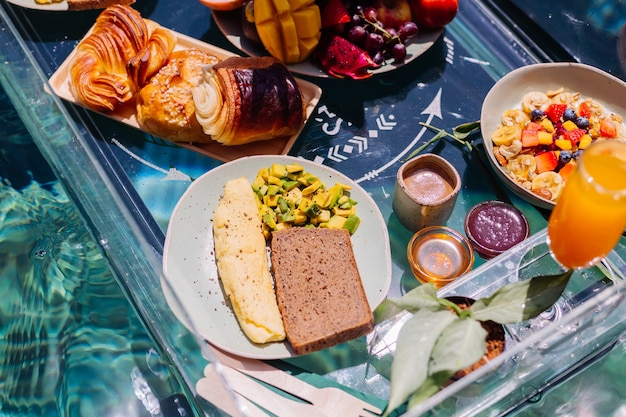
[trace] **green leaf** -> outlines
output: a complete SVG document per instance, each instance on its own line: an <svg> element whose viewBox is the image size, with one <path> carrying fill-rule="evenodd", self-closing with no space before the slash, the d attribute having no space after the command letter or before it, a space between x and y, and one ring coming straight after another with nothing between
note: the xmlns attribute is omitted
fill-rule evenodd
<svg viewBox="0 0 626 417"><path fill-rule="evenodd" d="M454 373L445 371L428 376L423 384L410 397L407 406L408 410L423 402L432 396L440 390L442 385L450 379Z"/></svg>
<svg viewBox="0 0 626 417"><path fill-rule="evenodd" d="M474 121L476 122L471 122L459 125L453 129L454 136L459 139L463 140L476 131L480 129L480 121Z"/></svg>
<svg viewBox="0 0 626 417"><path fill-rule="evenodd" d="M428 366L432 349L439 336L447 326L456 319L456 315L448 310L433 311L427 310L420 310L407 321L400 331L391 370L391 381L389 401L386 413L391 412L404 403L410 395L422 385L428 376Z"/></svg>
<svg viewBox="0 0 626 417"><path fill-rule="evenodd" d="M399 314L403 310L397 305L396 300L386 298L376 307L373 313L376 325Z"/></svg>
<svg viewBox="0 0 626 417"><path fill-rule="evenodd" d="M444 130L439 130L435 136L434 136L429 140L421 145L409 154L405 160L407 160L411 159L416 156L420 153L426 148L435 142L448 135L447 132L443 131Z"/></svg>
<svg viewBox="0 0 626 417"><path fill-rule="evenodd" d="M411 290L399 299L390 301L400 308L411 312L415 312L420 309L439 310L443 309L438 300L436 287L432 283L428 283L419 286Z"/></svg>
<svg viewBox="0 0 626 417"><path fill-rule="evenodd" d="M478 321L471 318L465 318L463 319L458 319L446 327L438 339L433 349L431 356L431 361L429 367L431 373L436 373L449 370L452 374L473 364L481 358L485 353L487 332Z"/></svg>
<svg viewBox="0 0 626 417"><path fill-rule="evenodd" d="M473 317L480 321L492 320L501 324L507 324L521 322L535 317L553 305L561 295L572 275L572 271L567 271L561 274L540 276L529 279L505 285L496 290L490 297L477 300L470 308Z"/></svg>

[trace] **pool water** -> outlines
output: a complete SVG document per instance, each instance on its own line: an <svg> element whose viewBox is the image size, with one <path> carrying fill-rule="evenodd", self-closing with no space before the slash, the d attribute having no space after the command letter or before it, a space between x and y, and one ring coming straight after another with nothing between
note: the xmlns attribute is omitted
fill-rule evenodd
<svg viewBox="0 0 626 417"><path fill-rule="evenodd" d="M0 91L0 416L161 416L167 400L178 391L177 382L163 365L152 341L118 285L98 247L84 225L75 206L71 202L25 130L4 92Z"/></svg>

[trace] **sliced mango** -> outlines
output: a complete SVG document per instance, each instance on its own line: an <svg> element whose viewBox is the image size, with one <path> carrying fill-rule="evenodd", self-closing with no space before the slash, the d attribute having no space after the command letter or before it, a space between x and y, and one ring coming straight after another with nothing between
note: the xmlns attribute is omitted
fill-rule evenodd
<svg viewBox="0 0 626 417"><path fill-rule="evenodd" d="M301 62L308 58L318 44L321 34L321 18L319 8L314 0L254 0L254 15L257 32L262 43L268 52L273 56L286 64L291 64Z"/></svg>

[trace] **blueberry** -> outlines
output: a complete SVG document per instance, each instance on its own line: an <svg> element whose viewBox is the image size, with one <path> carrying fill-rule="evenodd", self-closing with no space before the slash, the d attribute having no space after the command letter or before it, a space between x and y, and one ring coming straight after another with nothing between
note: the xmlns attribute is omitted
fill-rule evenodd
<svg viewBox="0 0 626 417"><path fill-rule="evenodd" d="M583 152L583 150L579 150L581 149L574 151L572 154L573 159L577 159L581 157Z"/></svg>
<svg viewBox="0 0 626 417"><path fill-rule="evenodd" d="M578 127L579 128L584 129L588 129L590 124L589 125L589 120L588 118L583 116L580 116L576 118L575 123Z"/></svg>
<svg viewBox="0 0 626 417"><path fill-rule="evenodd" d="M571 108L567 108L564 113L563 116L563 120L566 121L570 120L573 121L576 119L577 115L575 110Z"/></svg>
<svg viewBox="0 0 626 417"><path fill-rule="evenodd" d="M562 150L559 154L559 162L563 164L567 164L573 157L573 155L571 151L567 150Z"/></svg>
<svg viewBox="0 0 626 417"><path fill-rule="evenodd" d="M540 121L544 116L544 112L540 109L533 109L531 113L531 120L534 122Z"/></svg>

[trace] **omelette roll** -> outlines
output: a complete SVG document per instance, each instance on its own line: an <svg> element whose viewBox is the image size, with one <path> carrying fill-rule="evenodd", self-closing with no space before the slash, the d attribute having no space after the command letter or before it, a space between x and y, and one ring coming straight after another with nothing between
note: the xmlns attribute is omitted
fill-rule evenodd
<svg viewBox="0 0 626 417"><path fill-rule="evenodd" d="M265 343L285 340L285 332L281 315L278 308L267 256L265 239L263 235L261 221L254 193L248 180L242 177L227 182L222 196L213 216L213 229L215 253L219 277L222 283L225 294L230 301L236 317L244 333L253 343Z"/></svg>

